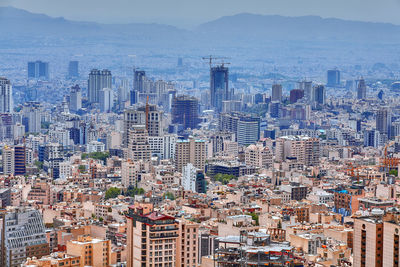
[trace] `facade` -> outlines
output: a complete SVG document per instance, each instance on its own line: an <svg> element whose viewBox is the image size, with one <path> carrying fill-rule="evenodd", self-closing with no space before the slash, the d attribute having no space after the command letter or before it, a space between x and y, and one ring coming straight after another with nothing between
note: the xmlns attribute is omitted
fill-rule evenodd
<svg viewBox="0 0 400 267"><path fill-rule="evenodd" d="M111 84L112 76L110 71L105 69L101 71L96 69L92 69L89 75L88 84L88 99L89 103L99 103L99 101L100 91L105 88L112 88L112 82Z"/></svg>
<svg viewBox="0 0 400 267"><path fill-rule="evenodd" d="M260 122L261 124L260 118L255 116L236 112L230 113L221 113L219 116L219 130L229 132L234 133L236 138L235 141L242 145L248 145L252 144L256 142L260 139Z"/></svg>
<svg viewBox="0 0 400 267"><path fill-rule="evenodd" d="M359 81L358 79L357 94L357 99L362 100L366 99L367 97L367 88L365 82L365 81L362 77Z"/></svg>
<svg viewBox="0 0 400 267"><path fill-rule="evenodd" d="M79 76L79 62L77 61L70 61L68 67L68 77L71 78L78 78Z"/></svg>
<svg viewBox="0 0 400 267"><path fill-rule="evenodd" d="M13 175L15 171L15 158L14 149L11 147L6 146L3 148L2 155L3 174L6 175Z"/></svg>
<svg viewBox="0 0 400 267"><path fill-rule="evenodd" d="M112 109L114 104L114 94L111 88L104 88L100 90L99 95L100 111L103 112L111 112Z"/></svg>
<svg viewBox="0 0 400 267"><path fill-rule="evenodd" d="M326 98L326 90L324 86L322 85L316 85L313 89L313 96L312 98L315 103L321 105L325 104Z"/></svg>
<svg viewBox="0 0 400 267"><path fill-rule="evenodd" d="M205 167L206 153L206 145L204 140L197 140L192 138L187 140L177 140L176 144L175 159L175 167L178 172L182 172L183 168L189 163L193 164L193 166L199 169L204 171Z"/></svg>
<svg viewBox="0 0 400 267"><path fill-rule="evenodd" d="M219 66L211 67L210 72L210 86L211 106L218 112L222 111L222 101L230 99L229 84L229 71L227 67L221 65Z"/></svg>
<svg viewBox="0 0 400 267"><path fill-rule="evenodd" d="M288 158L296 158L298 162L307 166L318 166L320 158L320 142L318 138L313 138L305 136L285 136L277 138L276 145L275 157L276 161L284 161Z"/></svg>
<svg viewBox="0 0 400 267"><path fill-rule="evenodd" d="M278 84L273 84L272 87L271 101L276 101L281 102L282 100L282 85Z"/></svg>
<svg viewBox="0 0 400 267"><path fill-rule="evenodd" d="M273 154L270 148L262 145L260 144L255 144L257 145L252 145L248 146L245 150L245 161L246 165L251 166L253 166L261 168L271 168L273 163Z"/></svg>
<svg viewBox="0 0 400 267"><path fill-rule="evenodd" d="M39 133L41 130L41 117L43 106L38 102L28 102L24 104L22 111L22 122L25 127L25 131L28 132L35 133Z"/></svg>
<svg viewBox="0 0 400 267"><path fill-rule="evenodd" d="M148 138L148 133L144 125L133 125L129 131L129 138L130 136L128 147L128 157L133 160L136 161L142 160L145 161L150 161L151 157L151 151Z"/></svg>
<svg viewBox="0 0 400 267"><path fill-rule="evenodd" d="M193 166L193 164L189 163L187 165L183 167L181 184L185 190L200 193L205 193L206 190L205 185L204 173L200 170Z"/></svg>
<svg viewBox="0 0 400 267"><path fill-rule="evenodd" d="M12 113L13 111L13 104L12 87L11 82L7 79L3 77L0 77L0 113Z"/></svg>
<svg viewBox="0 0 400 267"><path fill-rule="evenodd" d="M66 250L67 254L76 257L80 257L80 267L89 266L110 266L111 262L111 240L104 240L93 238L89 236L78 236L77 240L72 240L67 242Z"/></svg>
<svg viewBox="0 0 400 267"><path fill-rule="evenodd" d="M198 128L199 120L198 112L199 106L198 100L196 98L188 96L178 96L173 99L172 104L172 124L179 124L183 125L183 130L189 129L194 129Z"/></svg>
<svg viewBox="0 0 400 267"><path fill-rule="evenodd" d="M289 99L292 104L297 102L299 100L303 98L304 96L304 90L298 89L294 89L290 91L290 97Z"/></svg>
<svg viewBox="0 0 400 267"><path fill-rule="evenodd" d="M80 85L74 85L76 86L72 86L70 92L70 100L69 107L70 111L75 112L76 112L82 108L82 92L80 87L78 86Z"/></svg>
<svg viewBox="0 0 400 267"><path fill-rule="evenodd" d="M391 111L387 108L382 108L378 110L376 114L376 130L379 131L380 134L385 134L388 139L390 137L391 121Z"/></svg>
<svg viewBox="0 0 400 267"><path fill-rule="evenodd" d="M124 144L128 144L129 137L129 131L133 125L146 125L146 106L135 109L133 108L126 109L124 112ZM148 114L147 126L148 136L163 136L163 132L162 117L163 111L158 111L155 105L149 105L148 108L149 116Z"/></svg>
<svg viewBox="0 0 400 267"><path fill-rule="evenodd" d="M35 210L25 209L26 210L4 211L0 213L1 238L0 242L2 249L0 256L0 265L6 267L19 267L29 257L35 257L39 258L49 254L49 245L46 240L46 236L42 216L39 211Z"/></svg>
<svg viewBox="0 0 400 267"><path fill-rule="evenodd" d="M155 212L144 214L134 211L132 207L130 207L127 217L127 267L171 266L172 267L176 266L177 258L178 254L177 241L179 237L179 225L175 218Z"/></svg>
<svg viewBox="0 0 400 267"><path fill-rule="evenodd" d="M128 159L128 160L122 162L121 167L121 178L122 184L126 189L130 186L137 187L139 181L138 180L138 174L140 170L140 163Z"/></svg>
<svg viewBox="0 0 400 267"><path fill-rule="evenodd" d="M332 87L339 86L340 84L340 71L336 69L332 70L328 70L327 73L327 85L328 87Z"/></svg>
<svg viewBox="0 0 400 267"><path fill-rule="evenodd" d="M28 79L44 79L48 80L49 78L49 64L48 62L36 61L34 62L28 62Z"/></svg>
<svg viewBox="0 0 400 267"><path fill-rule="evenodd" d="M24 145L18 145L14 146L14 174L17 175L25 175L26 171L26 149Z"/></svg>

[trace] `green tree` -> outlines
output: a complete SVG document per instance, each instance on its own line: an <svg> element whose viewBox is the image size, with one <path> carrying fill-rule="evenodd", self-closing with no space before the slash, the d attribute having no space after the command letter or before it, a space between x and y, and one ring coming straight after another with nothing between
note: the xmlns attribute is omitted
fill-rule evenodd
<svg viewBox="0 0 400 267"><path fill-rule="evenodd" d="M257 227L259 224L259 215L254 212L247 214L249 215L253 218L251 219L254 220L256 224Z"/></svg>
<svg viewBox="0 0 400 267"><path fill-rule="evenodd" d="M34 164L39 170L43 169L43 162L39 161L35 161Z"/></svg>
<svg viewBox="0 0 400 267"><path fill-rule="evenodd" d="M164 193L163 197L171 200L175 200L175 198L174 194L170 192L165 192L167 193Z"/></svg>
<svg viewBox="0 0 400 267"><path fill-rule="evenodd" d="M146 191L142 188L140 188L129 186L125 194L127 196L134 197L136 195L143 195L145 192Z"/></svg>
<svg viewBox="0 0 400 267"><path fill-rule="evenodd" d="M108 199L117 197L121 193L119 188L113 187L112 187L108 189L105 194L105 198L106 200Z"/></svg>
<svg viewBox="0 0 400 267"><path fill-rule="evenodd" d="M225 185L229 183L231 180L236 179L238 178L233 175L223 174L219 173L215 175L214 178L215 181L218 181Z"/></svg>
<svg viewBox="0 0 400 267"><path fill-rule="evenodd" d="M389 175L392 175L397 177L398 175L398 170L394 169L393 169L389 171Z"/></svg>

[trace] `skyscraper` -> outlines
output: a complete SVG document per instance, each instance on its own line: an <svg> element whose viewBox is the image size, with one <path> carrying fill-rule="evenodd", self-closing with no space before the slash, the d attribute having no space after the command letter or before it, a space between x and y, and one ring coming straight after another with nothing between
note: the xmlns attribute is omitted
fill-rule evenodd
<svg viewBox="0 0 400 267"><path fill-rule="evenodd" d="M357 99L361 99L360 100L368 98L367 97L367 90L366 86L365 81L362 77L359 81L358 79L357 94Z"/></svg>
<svg viewBox="0 0 400 267"><path fill-rule="evenodd" d="M149 143L148 138L148 133L145 127L145 125L135 125L130 128L129 132L129 136L128 149L129 147L128 156L129 158L135 161L143 160L144 161L150 161L151 157L151 152Z"/></svg>
<svg viewBox="0 0 400 267"><path fill-rule="evenodd" d="M199 122L198 113L199 105L198 101L195 97L185 96L178 96L173 99L172 104L172 124L179 124L183 125L183 129L188 129L186 128L194 129L198 127Z"/></svg>
<svg viewBox="0 0 400 267"><path fill-rule="evenodd" d="M89 76L88 85L88 99L89 103L99 103L99 99L100 91L105 88L112 88L112 76L110 71L105 69L101 71L96 69L94 69L90 72Z"/></svg>
<svg viewBox="0 0 400 267"><path fill-rule="evenodd" d="M71 87L70 96L70 103L69 107L70 111L75 112L76 112L82 108L82 95L81 88L78 86L80 85L76 85Z"/></svg>
<svg viewBox="0 0 400 267"><path fill-rule="evenodd" d="M113 92L111 88L104 88L100 90L99 95L100 111L103 112L109 112L112 110L114 102L114 96Z"/></svg>
<svg viewBox="0 0 400 267"><path fill-rule="evenodd" d="M134 69L134 83L133 90L137 91L138 92L143 93L144 91L144 82L146 78L146 74L145 71L141 70L138 70Z"/></svg>
<svg viewBox="0 0 400 267"><path fill-rule="evenodd" d="M210 86L211 106L218 112L222 111L222 101L230 99L229 86L229 72L228 68L222 65L221 65L210 68Z"/></svg>
<svg viewBox="0 0 400 267"><path fill-rule="evenodd" d="M316 85L313 89L313 94L312 98L314 102L321 105L325 104L326 98L326 90L324 86L322 85Z"/></svg>
<svg viewBox="0 0 400 267"><path fill-rule="evenodd" d="M280 101L278 102L282 101L282 85L278 84L273 84L272 87L271 101Z"/></svg>
<svg viewBox="0 0 400 267"><path fill-rule="evenodd" d="M77 61L71 61L69 62L68 71L68 78L78 78L79 76L79 62Z"/></svg>
<svg viewBox="0 0 400 267"><path fill-rule="evenodd" d="M339 86L340 84L340 71L336 69L332 70L328 70L327 73L327 85L328 87L332 87Z"/></svg>
<svg viewBox="0 0 400 267"><path fill-rule="evenodd" d="M13 106L12 87L11 82L7 79L2 77L0 77L0 113L9 113L13 112Z"/></svg>
<svg viewBox="0 0 400 267"><path fill-rule="evenodd" d="M206 145L204 140L194 139L192 138L187 140L179 140L176 142L175 161L175 167L178 172L182 172L183 168L189 163L193 164L197 168L204 171L205 166L206 152Z"/></svg>
<svg viewBox="0 0 400 267"><path fill-rule="evenodd" d="M38 79L44 79L48 80L49 78L49 62L35 61L33 62L28 62L28 80L29 78Z"/></svg>
<svg viewBox="0 0 400 267"><path fill-rule="evenodd" d="M378 110L376 114L376 128L380 133L381 134L386 134L388 138L390 137L391 119L391 113L390 109L385 107Z"/></svg>
<svg viewBox="0 0 400 267"><path fill-rule="evenodd" d="M299 89L300 89L304 91L304 96L307 101L312 101L312 83L313 82L304 80L304 81L299 82Z"/></svg>
<svg viewBox="0 0 400 267"><path fill-rule="evenodd" d="M290 91L290 103L292 103L292 104L297 102L298 100L303 98L304 96L304 90L298 89L294 89Z"/></svg>
<svg viewBox="0 0 400 267"><path fill-rule="evenodd" d="M41 130L41 115L43 106L38 102L28 102L24 104L22 111L22 122L25 127L25 131L28 132L35 133L39 133Z"/></svg>
<svg viewBox="0 0 400 267"><path fill-rule="evenodd" d="M26 171L26 150L24 145L18 145L14 146L14 174L17 175L25 175Z"/></svg>

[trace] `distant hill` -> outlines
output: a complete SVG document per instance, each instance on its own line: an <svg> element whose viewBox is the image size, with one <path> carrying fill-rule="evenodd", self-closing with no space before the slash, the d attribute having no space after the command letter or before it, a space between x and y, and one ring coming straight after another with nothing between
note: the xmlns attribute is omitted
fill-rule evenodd
<svg viewBox="0 0 400 267"><path fill-rule="evenodd" d="M62 46L66 47L98 45L98 44L107 45L113 48L117 46L146 50L152 48L169 52L173 50L179 54L182 50L201 53L217 48L223 51L244 47L259 47L269 43L274 48L280 48L282 44L290 42L295 45L303 41L301 45L313 53L313 45L317 44L324 49L328 46L336 49L357 43L367 47L373 44L395 43L400 42L400 26L386 23L375 23L351 21L336 19L325 19L315 16L291 17L258 15L245 13L232 16L227 16L202 24L191 30L187 30L172 26L159 24L134 23L128 24L104 24L92 22L83 22L67 20L61 17L56 18L41 14L36 14L23 10L10 7L0 7L0 47L7 48L36 46Z"/></svg>
<svg viewBox="0 0 400 267"><path fill-rule="evenodd" d="M216 20L199 25L196 29L197 32L209 34L215 37L224 38L244 39L249 38L263 40L283 40L322 41L347 41L396 42L400 40L400 26L387 23L379 23L352 21L330 18L325 19L317 16L287 17L274 15L259 15L243 13L236 15L222 17Z"/></svg>

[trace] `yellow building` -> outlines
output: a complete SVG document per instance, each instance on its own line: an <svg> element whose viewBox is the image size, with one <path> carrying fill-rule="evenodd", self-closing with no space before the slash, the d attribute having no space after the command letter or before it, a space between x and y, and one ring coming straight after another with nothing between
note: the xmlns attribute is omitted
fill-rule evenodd
<svg viewBox="0 0 400 267"><path fill-rule="evenodd" d="M93 238L89 236L78 236L77 240L72 240L67 242L67 254L80 257L80 266L94 266L98 267L103 266L109 266L111 263L111 240L102 240Z"/></svg>

